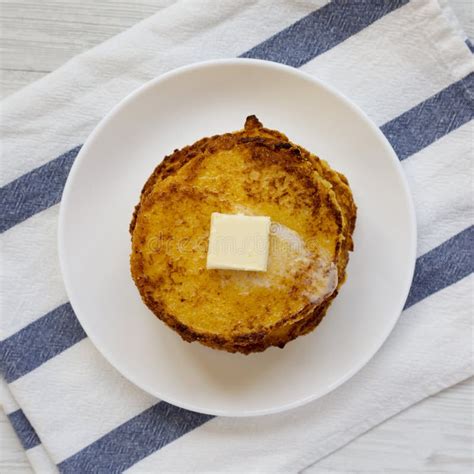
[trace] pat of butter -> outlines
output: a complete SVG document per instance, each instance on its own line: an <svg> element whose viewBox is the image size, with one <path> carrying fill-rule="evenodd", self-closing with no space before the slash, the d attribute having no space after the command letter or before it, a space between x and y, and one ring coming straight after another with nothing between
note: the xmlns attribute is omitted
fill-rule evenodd
<svg viewBox="0 0 474 474"><path fill-rule="evenodd" d="M223 214L215 212L211 214L211 222L207 263L207 269L224 269L254 271L267 271L269 244L269 237L271 221L270 217L262 216L250 216L239 214Z"/></svg>

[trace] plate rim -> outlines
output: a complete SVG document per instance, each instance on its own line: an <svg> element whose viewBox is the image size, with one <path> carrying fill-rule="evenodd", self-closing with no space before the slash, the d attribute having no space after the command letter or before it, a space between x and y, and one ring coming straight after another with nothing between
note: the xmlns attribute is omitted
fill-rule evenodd
<svg viewBox="0 0 474 474"><path fill-rule="evenodd" d="M115 370L140 389L162 401L187 410L215 416L238 417L263 416L282 412L305 405L328 394L357 374L377 353L389 337L400 317L410 290L416 265L417 233L416 214L412 196L401 163L387 138L362 109L334 87L303 71L283 64L265 60L245 58L232 58L230 59L215 59L191 63L168 71L146 82L121 99L97 124L87 138L76 157L66 180L61 199L58 218L57 237L59 264L67 296L77 318L88 337L99 352ZM403 195L408 213L409 229L411 236L409 247L410 270L404 284L401 299L394 313L396 315L387 327L385 332L373 349L369 351L362 361L329 386L310 395L291 402L263 409L231 411L218 409L211 411L180 400L174 400L162 395L142 381L137 380L133 373L116 365L113 358L107 349L97 344L97 340L87 321L77 309L79 305L73 290L69 275L65 245L65 218L69 197L72 192L76 175L89 150L110 120L137 97L160 83L179 75L198 69L219 66L237 66L245 63L289 73L305 79L335 96L355 112L378 138L393 163L403 190Z"/></svg>

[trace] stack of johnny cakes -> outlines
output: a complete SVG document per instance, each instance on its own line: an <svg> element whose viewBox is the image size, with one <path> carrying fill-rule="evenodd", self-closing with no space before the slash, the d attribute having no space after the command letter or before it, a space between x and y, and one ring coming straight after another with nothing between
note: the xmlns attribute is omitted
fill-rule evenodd
<svg viewBox="0 0 474 474"><path fill-rule="evenodd" d="M197 341L212 348L247 354L262 351L271 346L284 347L287 342L313 330L322 319L344 280L356 217L356 208L347 179L316 156L289 141L282 133L264 128L255 116L249 116L243 130L203 139L168 156L160 163L146 182L130 225L132 240L131 267L132 276L144 302L155 315L189 342Z"/></svg>

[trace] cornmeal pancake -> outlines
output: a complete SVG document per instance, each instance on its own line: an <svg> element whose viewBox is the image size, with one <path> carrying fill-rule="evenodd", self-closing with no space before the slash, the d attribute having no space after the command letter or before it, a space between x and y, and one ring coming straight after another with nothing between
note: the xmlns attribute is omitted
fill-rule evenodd
<svg viewBox="0 0 474 474"><path fill-rule="evenodd" d="M292 143L280 132L265 129L255 117L250 116L243 131L203 139L168 156L155 170L145 185L130 226L132 237L131 269L134 280L146 305L162 320L189 341L197 340L211 347L246 353L263 350L270 345L282 346L290 340L313 329L322 318L344 277L348 252L352 247L351 235L355 224L355 207L347 180L314 155ZM266 272L251 272L205 269L211 216L213 212L232 214L265 215L272 219L268 268Z"/></svg>

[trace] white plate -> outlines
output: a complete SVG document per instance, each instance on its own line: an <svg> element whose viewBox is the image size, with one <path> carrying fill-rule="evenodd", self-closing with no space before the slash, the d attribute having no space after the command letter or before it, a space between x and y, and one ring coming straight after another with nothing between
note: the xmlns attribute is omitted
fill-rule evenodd
<svg viewBox="0 0 474 474"><path fill-rule="evenodd" d="M184 408L209 414L235 416L261 415L281 411L307 403L333 390L361 369L382 345L399 317L409 290L415 263L416 230L413 206L398 159L379 129L354 105L330 87L295 69L269 62L233 59L196 64L167 73L141 87L112 110L90 136L73 165L62 199L59 223L59 251L62 270L69 298L78 318L91 340L112 365L139 387L161 399ZM283 131L292 140L321 156L348 177L359 209L355 238L355 252L351 255L347 281L320 326L312 333L288 344L284 349L270 348L263 353L247 356L212 350L195 343L188 344L156 318L143 304L129 273L130 240L128 226L143 183L165 155L202 137L242 128L246 115L256 114L265 126Z"/></svg>

